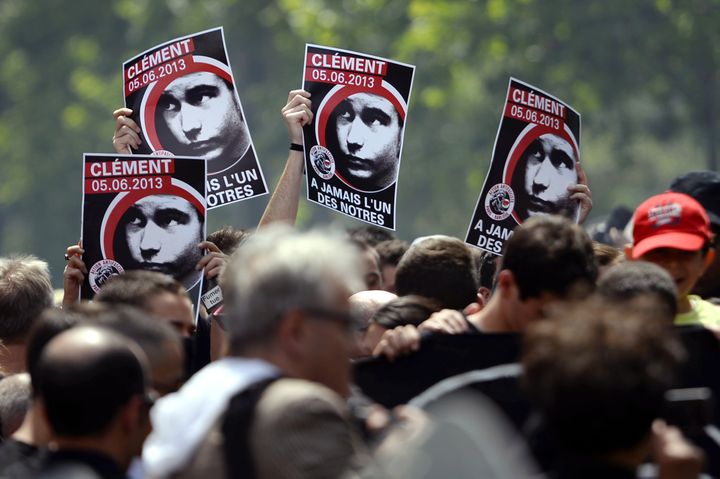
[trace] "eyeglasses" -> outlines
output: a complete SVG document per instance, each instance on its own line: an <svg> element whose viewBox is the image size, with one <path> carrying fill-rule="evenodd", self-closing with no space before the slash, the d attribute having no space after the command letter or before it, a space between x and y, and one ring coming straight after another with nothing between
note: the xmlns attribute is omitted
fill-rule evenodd
<svg viewBox="0 0 720 479"><path fill-rule="evenodd" d="M335 322L342 325L351 332L359 328L359 322L353 315L348 312L327 309L319 308L302 308L311 318Z"/></svg>

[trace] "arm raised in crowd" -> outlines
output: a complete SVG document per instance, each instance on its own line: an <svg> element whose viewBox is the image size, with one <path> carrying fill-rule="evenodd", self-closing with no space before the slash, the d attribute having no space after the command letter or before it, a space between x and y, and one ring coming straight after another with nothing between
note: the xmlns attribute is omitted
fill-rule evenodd
<svg viewBox="0 0 720 479"><path fill-rule="evenodd" d="M88 273L87 268L81 257L84 252L80 244L69 246L66 250L67 263L64 270L63 277L63 281L64 291L62 303L63 307L69 306L79 302L80 288L85 278Z"/></svg>
<svg viewBox="0 0 720 479"><path fill-rule="evenodd" d="M290 150L285 168L259 223L259 228L275 222L283 222L294 226L297 215L304 163L304 156L302 151ZM310 123L314 117L311 109L310 94L303 90L294 90L289 92L288 101L281 111L288 130L291 143L302 144L303 140L302 127Z"/></svg>

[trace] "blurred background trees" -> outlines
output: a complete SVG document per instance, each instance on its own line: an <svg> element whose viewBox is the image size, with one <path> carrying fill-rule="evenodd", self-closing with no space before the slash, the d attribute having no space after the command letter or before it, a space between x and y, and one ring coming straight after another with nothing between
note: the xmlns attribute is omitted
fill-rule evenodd
<svg viewBox="0 0 720 479"><path fill-rule="evenodd" d="M509 75L530 82L568 102L583 114L582 159L594 196L595 207L590 219L601 217L618 203L634 208L643 198L665 189L676 174L693 169L717 168L720 114L720 0L590 0L582 2L570 0L162 0L74 0L1 0L0 5L0 255L27 251L50 261L56 285L61 285L64 248L79 239L82 152L110 152L114 124L110 112L122 104L121 65L125 59L171 38L222 25L239 91L258 155L271 189L286 159L287 137L279 113L289 90L300 86L305 42L353 49L417 65L411 101L398 194L398 234L405 239L438 231L463 238L487 170ZM267 202L267 196L211 211L209 231L224 223L252 228ZM303 201L300 212L301 226L332 222L344 226L355 222Z"/></svg>

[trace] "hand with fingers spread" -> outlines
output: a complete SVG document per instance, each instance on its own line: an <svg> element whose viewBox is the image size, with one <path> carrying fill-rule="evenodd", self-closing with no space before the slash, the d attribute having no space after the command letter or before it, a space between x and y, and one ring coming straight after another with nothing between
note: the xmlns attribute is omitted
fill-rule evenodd
<svg viewBox="0 0 720 479"><path fill-rule="evenodd" d="M433 314L425 321L418 326L418 330L421 332L429 331L430 332L448 334L461 334L469 331L468 324L461 312L451 309L444 309Z"/></svg>
<svg viewBox="0 0 720 479"><path fill-rule="evenodd" d="M207 254L203 256L197 264L195 270L204 270L204 276L208 279L218 277L224 269L229 259L229 256L224 254L215 244L209 241L204 241L198 244L199 248L207 250Z"/></svg>
<svg viewBox="0 0 720 479"><path fill-rule="evenodd" d="M587 177L580 163L576 163L576 168L578 176L578 183L570 186L567 188L571 199L578 200L580 203L579 223L582 224L590 213L593 204L592 199L592 193L587 182Z"/></svg>
<svg viewBox="0 0 720 479"><path fill-rule="evenodd" d="M289 92L287 102L281 111L288 130L290 141L297 144L302 144L303 140L302 126L309 125L313 118L313 114L311 108L310 93L301 89L299 90L293 90Z"/></svg>
<svg viewBox="0 0 720 479"><path fill-rule="evenodd" d="M112 141L115 151L120 154L132 153L131 149L137 149L141 143L141 130L135 121L130 118L133 112L130 108L119 108L112 113L116 121L115 130Z"/></svg>
<svg viewBox="0 0 720 479"><path fill-rule="evenodd" d="M79 302L80 288L88 272L87 268L81 257L84 252L80 244L69 246L66 250L65 257L67 261L63 275L63 280L64 292L62 302L63 306L68 306Z"/></svg>
<svg viewBox="0 0 720 479"><path fill-rule="evenodd" d="M393 361L400 356L407 355L419 349L421 337L417 328L412 325L405 325L386 331L381 338L373 352L373 356L385 356L388 360Z"/></svg>

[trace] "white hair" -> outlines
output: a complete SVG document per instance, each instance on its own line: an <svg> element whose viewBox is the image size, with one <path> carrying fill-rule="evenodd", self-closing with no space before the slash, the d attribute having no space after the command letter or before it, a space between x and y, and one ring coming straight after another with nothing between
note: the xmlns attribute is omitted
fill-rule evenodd
<svg viewBox="0 0 720 479"><path fill-rule="evenodd" d="M286 312L297 309L329 307L337 301L338 295L349 296L363 287L359 255L351 243L337 232L322 230L299 232L287 227L273 225L251 236L234 255L221 280L225 298L226 323L233 349L241 349L250 344L267 342L272 339L276 326Z"/></svg>

